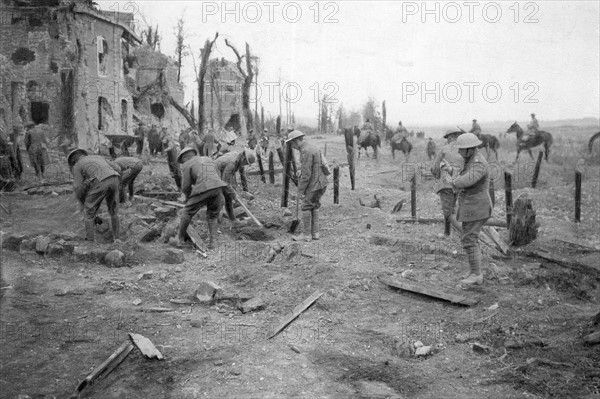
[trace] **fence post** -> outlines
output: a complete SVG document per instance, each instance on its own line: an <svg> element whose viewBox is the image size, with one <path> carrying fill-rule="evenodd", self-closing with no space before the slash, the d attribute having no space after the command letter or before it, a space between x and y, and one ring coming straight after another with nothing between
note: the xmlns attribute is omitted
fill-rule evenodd
<svg viewBox="0 0 600 399"><path fill-rule="evenodd" d="M339 166L336 165L333 170L334 194L333 192L334 204L339 204Z"/></svg>
<svg viewBox="0 0 600 399"><path fill-rule="evenodd" d="M541 150L538 155L537 161L535 167L531 185L532 188L536 188L537 183L542 160L544 154Z"/></svg>
<svg viewBox="0 0 600 399"><path fill-rule="evenodd" d="M290 181L291 177L290 172L291 174L292 153L293 155L291 146L288 142L285 147L285 155L282 172L283 174L282 197L281 198L281 207L284 208L288 206L289 193Z"/></svg>
<svg viewBox="0 0 600 399"><path fill-rule="evenodd" d="M505 183L506 213L507 227L510 228L511 221L512 217L512 210L513 206L512 197L512 176L510 172L506 171L504 173Z"/></svg>
<svg viewBox="0 0 600 399"><path fill-rule="evenodd" d="M582 178L582 174L580 170L576 170L575 177L575 222L579 223L581 220L581 190Z"/></svg>
<svg viewBox="0 0 600 399"><path fill-rule="evenodd" d="M269 161L269 178L270 184L275 184L275 179L274 160L274 156L273 151L270 151L269 154L268 163Z"/></svg>
<svg viewBox="0 0 600 399"><path fill-rule="evenodd" d="M256 155L258 164L261 181L264 183L266 183L266 181L263 163L262 162L262 151L257 151Z"/></svg>
<svg viewBox="0 0 600 399"><path fill-rule="evenodd" d="M411 214L412 218L417 218L417 209L416 188L416 173L412 176L411 183Z"/></svg>

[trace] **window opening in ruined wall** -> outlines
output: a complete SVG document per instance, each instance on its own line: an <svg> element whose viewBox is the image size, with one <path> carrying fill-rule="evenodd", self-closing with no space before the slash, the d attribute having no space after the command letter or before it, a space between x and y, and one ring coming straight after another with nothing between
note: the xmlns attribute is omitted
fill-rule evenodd
<svg viewBox="0 0 600 399"><path fill-rule="evenodd" d="M98 74L102 76L107 76L107 68L108 46L107 41L101 36L97 36L98 70Z"/></svg>
<svg viewBox="0 0 600 399"><path fill-rule="evenodd" d="M121 103L121 130L126 133L127 133L128 129L128 104L126 100L122 100Z"/></svg>
<svg viewBox="0 0 600 399"><path fill-rule="evenodd" d="M98 129L102 131L110 131L110 126L113 120L113 116L112 109L108 101L105 97L98 97Z"/></svg>

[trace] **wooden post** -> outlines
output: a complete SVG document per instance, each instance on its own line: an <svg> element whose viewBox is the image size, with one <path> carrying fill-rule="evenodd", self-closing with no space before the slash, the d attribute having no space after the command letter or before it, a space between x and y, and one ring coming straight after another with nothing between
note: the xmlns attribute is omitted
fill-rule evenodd
<svg viewBox="0 0 600 399"><path fill-rule="evenodd" d="M411 216L414 218L418 217L417 216L417 210L416 189L416 173L414 174L411 180Z"/></svg>
<svg viewBox="0 0 600 399"><path fill-rule="evenodd" d="M347 159L349 167L350 178L351 182L351 190L355 190L355 177L354 154L354 141L353 134L351 129L344 129L345 140L347 155Z"/></svg>
<svg viewBox="0 0 600 399"><path fill-rule="evenodd" d="M579 223L581 219L581 193L582 175L581 171L577 170L575 174L575 222Z"/></svg>
<svg viewBox="0 0 600 399"><path fill-rule="evenodd" d="M248 184L246 175L245 171L245 167L242 166L239 171L240 178L242 189L243 191L247 192L248 190Z"/></svg>
<svg viewBox="0 0 600 399"><path fill-rule="evenodd" d="M490 179L489 184L489 193L492 203L493 208L495 205L495 193L494 180L492 179Z"/></svg>
<svg viewBox="0 0 600 399"><path fill-rule="evenodd" d="M535 167L531 185L532 188L536 188L537 183L540 169L543 156L544 152L540 151L538 155L538 158Z"/></svg>
<svg viewBox="0 0 600 399"><path fill-rule="evenodd" d="M269 164L269 178L270 184L275 184L275 177L274 162L274 158L272 150L270 153L269 151L269 156L268 160Z"/></svg>
<svg viewBox="0 0 600 399"><path fill-rule="evenodd" d="M537 235L536 214L533 208L533 202L526 194L522 194L515 202L512 212L511 222L509 225L509 242L512 242L516 246L526 245L536 239Z"/></svg>
<svg viewBox="0 0 600 399"><path fill-rule="evenodd" d="M327 143L325 143L324 147L323 156L325 156L326 158L327 154Z"/></svg>
<svg viewBox="0 0 600 399"><path fill-rule="evenodd" d="M284 208L288 206L289 192L290 183L291 175L291 166L292 158L291 160L292 150L291 145L287 142L285 149L286 156L284 160L283 169L283 183L282 188L281 207Z"/></svg>
<svg viewBox="0 0 600 399"><path fill-rule="evenodd" d="M507 225L510 229L513 207L512 198L512 176L510 172L506 171L504 173L505 182L506 214Z"/></svg>
<svg viewBox="0 0 600 399"><path fill-rule="evenodd" d="M259 170L261 181L264 183L266 183L266 181L263 163L261 153L257 152L257 154L256 154Z"/></svg>
<svg viewBox="0 0 600 399"><path fill-rule="evenodd" d="M335 166L333 170L334 194L333 192L334 201L334 204L339 204L339 166Z"/></svg>
<svg viewBox="0 0 600 399"><path fill-rule="evenodd" d="M280 148L277 148L277 151L280 162L282 166L285 170L285 158L283 152L284 151Z"/></svg>

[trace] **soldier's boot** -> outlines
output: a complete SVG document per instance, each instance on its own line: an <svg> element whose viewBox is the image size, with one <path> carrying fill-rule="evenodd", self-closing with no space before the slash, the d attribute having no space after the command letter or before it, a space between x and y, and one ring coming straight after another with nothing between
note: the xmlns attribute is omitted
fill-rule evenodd
<svg viewBox="0 0 600 399"><path fill-rule="evenodd" d="M229 219L231 220L229 221L235 222L236 220L235 214L234 211L233 200L229 201L228 199L225 204L226 211Z"/></svg>
<svg viewBox="0 0 600 399"><path fill-rule="evenodd" d="M448 216L444 218L445 223L444 234L446 236L450 236L451 234L451 223L450 216Z"/></svg>
<svg viewBox="0 0 600 399"><path fill-rule="evenodd" d="M466 248L469 263L470 271L470 275L466 278L460 281L463 284L471 285L474 284L482 284L483 280L483 276L481 272L481 251L479 245L477 245Z"/></svg>
<svg viewBox="0 0 600 399"><path fill-rule="evenodd" d="M118 240L120 237L120 222L118 214L116 214L111 216L111 225L113 237L113 240Z"/></svg>
<svg viewBox="0 0 600 399"><path fill-rule="evenodd" d="M312 210L302 211L302 219L303 231L301 235L292 237L294 241L303 241L308 242L312 241Z"/></svg>
<svg viewBox="0 0 600 399"><path fill-rule="evenodd" d="M95 240L95 224L94 219L85 219L84 222L86 238L85 237L86 241L94 242Z"/></svg>
<svg viewBox="0 0 600 399"><path fill-rule="evenodd" d="M315 240L319 240L320 238L320 232L319 234L320 229L319 222L319 214L318 210L314 209L312 211L312 221L311 219L312 225L311 231L312 239Z"/></svg>
<svg viewBox="0 0 600 399"><path fill-rule="evenodd" d="M215 219L210 219L208 220L208 224L209 242L207 246L207 249L214 249L215 247L215 239L217 232L217 218L213 218Z"/></svg>

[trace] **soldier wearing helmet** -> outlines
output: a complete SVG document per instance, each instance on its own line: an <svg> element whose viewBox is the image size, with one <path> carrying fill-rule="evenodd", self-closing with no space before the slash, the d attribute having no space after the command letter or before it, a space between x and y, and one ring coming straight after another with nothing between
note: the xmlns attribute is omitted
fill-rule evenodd
<svg viewBox="0 0 600 399"><path fill-rule="evenodd" d="M458 205L457 220L462 223L462 231L461 242L468 256L470 272L467 278L460 281L464 284L480 284L484 281L481 269L482 256L479 241L479 235L484 224L491 216L493 207L489 192L489 182L488 165L484 156L478 152L477 146L482 142L472 133L464 133L457 138L455 145L465 162L464 166L461 170L446 163L441 167L449 173L445 180L452 185L453 189L458 190Z"/></svg>
<svg viewBox="0 0 600 399"><path fill-rule="evenodd" d="M192 218L202 207L206 206L207 210L206 214L208 227L209 239L208 249L215 249L216 224L217 219L221 211L224 201L222 189L228 185L220 179L216 163L209 157L197 156L197 149L190 147L186 147L180 151L178 156L177 161L182 164L182 193L184 194L186 203L180 218L177 246L182 246L188 237L187 230Z"/></svg>
<svg viewBox="0 0 600 399"><path fill-rule="evenodd" d="M237 186L236 172L238 172L246 166L255 163L256 157L253 151L247 148L242 152L232 151L216 159L216 163L221 179L228 185L223 190L225 202L225 208L228 216L231 221L235 221L236 220L234 212L233 202L236 196L235 189Z"/></svg>
<svg viewBox="0 0 600 399"><path fill-rule="evenodd" d="M289 143L292 147L300 152L301 169L301 173L298 185L298 191L299 197L297 201L302 198L301 206L302 212L303 234L293 239L297 241L306 241L317 240L320 238L319 231L319 209L321 205L320 200L326 190L328 180L322 169L322 159L320 151L313 145L304 140L304 133L298 130L294 130L289 135L285 143Z"/></svg>

